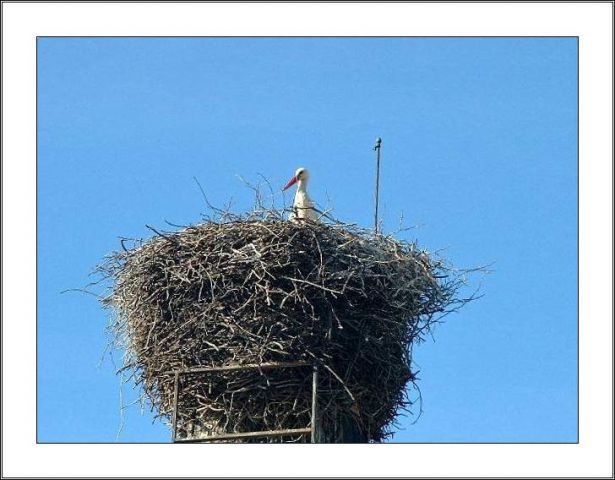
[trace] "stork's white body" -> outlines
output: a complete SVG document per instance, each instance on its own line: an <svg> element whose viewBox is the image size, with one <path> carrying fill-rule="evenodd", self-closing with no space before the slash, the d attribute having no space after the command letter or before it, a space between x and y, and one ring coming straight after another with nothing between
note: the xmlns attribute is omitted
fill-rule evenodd
<svg viewBox="0 0 615 480"><path fill-rule="evenodd" d="M307 220L314 221L318 221L319 217L314 204L307 192L307 185L309 177L308 171L304 168L299 168L296 172L294 177L290 180L284 189L288 188L295 183L297 183L297 190L294 199L293 206L293 210L289 216L289 220L294 221L302 221Z"/></svg>
<svg viewBox="0 0 615 480"><path fill-rule="evenodd" d="M301 188L302 186L300 182L294 198L293 211L290 216L291 220L305 219L313 221L317 221L318 219L317 213L314 209L314 204L310 198L306 190Z"/></svg>

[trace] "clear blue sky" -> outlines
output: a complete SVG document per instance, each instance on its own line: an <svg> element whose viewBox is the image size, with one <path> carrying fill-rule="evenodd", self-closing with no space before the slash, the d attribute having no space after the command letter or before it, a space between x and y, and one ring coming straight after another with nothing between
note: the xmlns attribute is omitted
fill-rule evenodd
<svg viewBox="0 0 615 480"><path fill-rule="evenodd" d="M89 273L106 254L119 248L119 236L149 237L145 224L165 228L164 220L180 224L197 222L205 208L192 176L197 176L213 204L223 204L232 197L239 212L251 204L251 194L235 176L256 179L259 172L281 187L299 165L311 169L311 196L324 205L328 196L338 218L368 226L372 223L374 168L373 145L376 135L383 137L381 199L385 231L395 230L402 211L407 225L418 225L406 235L431 251L437 251L462 268L493 262L493 273L470 281L482 284L483 297L437 327L434 338L414 349L425 411L417 422L407 418L392 441L419 442L575 442L577 431L577 39L441 38L370 39L219 39L197 38L168 39L40 38L38 48L38 441L113 442L119 427L119 382L108 356L99 368L106 342L108 315L91 296L60 291L86 285ZM169 430L135 405L127 409L120 442L169 442ZM124 388L125 400L135 398L130 388Z"/></svg>

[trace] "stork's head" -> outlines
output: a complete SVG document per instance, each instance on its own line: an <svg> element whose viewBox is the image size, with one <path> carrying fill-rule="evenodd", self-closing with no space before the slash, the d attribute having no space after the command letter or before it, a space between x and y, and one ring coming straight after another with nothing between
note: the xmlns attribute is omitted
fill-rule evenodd
<svg viewBox="0 0 615 480"><path fill-rule="evenodd" d="M286 190L296 183L305 184L309 178L309 171L305 168L301 167L296 170L295 174L289 181L283 189Z"/></svg>

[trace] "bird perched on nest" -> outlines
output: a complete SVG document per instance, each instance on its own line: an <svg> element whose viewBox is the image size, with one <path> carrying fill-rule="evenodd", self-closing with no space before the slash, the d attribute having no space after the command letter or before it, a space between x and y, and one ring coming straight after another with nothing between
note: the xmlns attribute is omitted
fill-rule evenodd
<svg viewBox="0 0 615 480"><path fill-rule="evenodd" d="M289 218L290 221L304 220L317 221L318 219L317 212L314 207L314 205L307 192L307 185L309 178L309 171L302 167L296 170L295 175L291 178L283 189L284 191L286 190L296 183L298 184L293 205L293 210Z"/></svg>

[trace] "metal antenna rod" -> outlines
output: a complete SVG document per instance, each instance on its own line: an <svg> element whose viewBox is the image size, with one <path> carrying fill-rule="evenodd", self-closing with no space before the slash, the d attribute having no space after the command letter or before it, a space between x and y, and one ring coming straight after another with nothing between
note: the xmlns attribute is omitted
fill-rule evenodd
<svg viewBox="0 0 615 480"><path fill-rule="evenodd" d="M382 138L378 137L377 136L376 143L373 149L377 152L376 173L375 200L375 208L374 229L376 234L378 234L378 217L379 195L379 188L380 166L380 155Z"/></svg>

